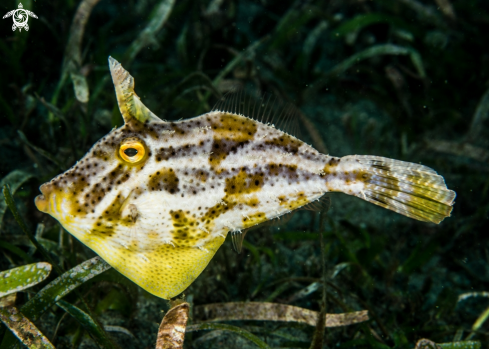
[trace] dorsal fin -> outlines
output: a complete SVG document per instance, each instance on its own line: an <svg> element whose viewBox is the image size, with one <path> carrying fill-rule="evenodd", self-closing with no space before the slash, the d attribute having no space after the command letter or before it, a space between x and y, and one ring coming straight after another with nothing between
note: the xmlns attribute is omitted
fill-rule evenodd
<svg viewBox="0 0 489 349"><path fill-rule="evenodd" d="M148 122L162 122L162 120L149 110L140 100L134 90L134 79L127 70L125 70L119 62L113 58L109 56L109 66L117 97L119 108L125 122L126 123L133 119L143 123Z"/></svg>
<svg viewBox="0 0 489 349"><path fill-rule="evenodd" d="M259 96L255 96L251 93L246 92L243 88L234 88L219 99L212 110L227 113L231 113L248 117L268 125L274 127L295 137L300 138L299 122L300 116L298 109L290 103L286 103L279 97L270 93Z"/></svg>

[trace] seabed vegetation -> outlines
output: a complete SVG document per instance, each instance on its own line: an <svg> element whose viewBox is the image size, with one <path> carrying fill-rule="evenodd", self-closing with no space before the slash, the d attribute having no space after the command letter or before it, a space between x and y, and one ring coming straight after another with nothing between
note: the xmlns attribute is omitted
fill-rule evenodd
<svg viewBox="0 0 489 349"><path fill-rule="evenodd" d="M39 17L29 19L29 31L12 31L10 19L0 21L0 182L2 190L0 213L0 348L201 348L481 348L489 346L489 57L487 34L489 30L489 2L480 0L314 0L298 1L260 0L136 0L23 1L23 6ZM155 114L169 121L207 113L221 96L237 86L270 93L299 108L300 137L322 152L331 155L369 154L422 163L435 169L458 194L452 215L439 225L418 222L341 194L331 195L332 205L328 212L301 211L283 225L264 226L247 234L241 255L234 253L228 240L196 281L181 295L170 302L150 295L117 272L33 205L40 184L71 167L99 138L122 123L107 65L107 56L114 56L136 77L138 94ZM6 0L0 6L4 13L17 8L18 1Z"/></svg>

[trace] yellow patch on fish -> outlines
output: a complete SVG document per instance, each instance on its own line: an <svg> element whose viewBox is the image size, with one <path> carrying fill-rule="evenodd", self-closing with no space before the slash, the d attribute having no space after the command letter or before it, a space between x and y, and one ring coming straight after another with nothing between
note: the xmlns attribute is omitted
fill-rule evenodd
<svg viewBox="0 0 489 349"><path fill-rule="evenodd" d="M164 122L146 108L134 91L134 80L118 62L109 57L109 63L119 106L125 124L106 135L72 168L40 187L42 194L36 198L37 208L57 219L65 229L98 254L117 270L149 292L163 298L172 298L186 289L205 268L231 231L236 238L245 229L283 215L317 200L330 191L344 192L415 219L437 223L450 214L456 193L446 188L443 178L430 168L420 165L373 156L350 156L339 158L321 154L310 146L268 124L239 114L234 103L223 102L217 109L197 117L176 122Z"/></svg>

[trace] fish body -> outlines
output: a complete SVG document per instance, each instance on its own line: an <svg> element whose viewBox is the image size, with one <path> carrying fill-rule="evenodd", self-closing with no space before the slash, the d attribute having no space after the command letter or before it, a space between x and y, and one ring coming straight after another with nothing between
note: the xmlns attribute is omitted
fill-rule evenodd
<svg viewBox="0 0 489 349"><path fill-rule="evenodd" d="M425 166L373 156L348 156L340 158L322 154L304 142L267 124L228 110L215 110L197 117L175 122L162 121L145 107L134 92L134 81L118 62L109 57L109 62L119 105L125 124L104 137L72 168L40 187L42 194L36 198L36 207L57 219L67 231L93 250L120 272L151 293L163 298L174 297L188 287L207 265L225 239L228 232L235 233L288 213L321 198L325 193L337 191L355 196L416 219L438 223L451 212L455 193L447 189L443 178Z"/></svg>

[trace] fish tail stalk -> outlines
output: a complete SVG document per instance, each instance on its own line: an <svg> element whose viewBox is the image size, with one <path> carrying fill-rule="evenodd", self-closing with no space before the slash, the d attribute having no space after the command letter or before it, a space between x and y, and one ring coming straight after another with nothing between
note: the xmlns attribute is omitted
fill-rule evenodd
<svg viewBox="0 0 489 349"><path fill-rule="evenodd" d="M375 156L368 156L355 155L339 158L331 158L324 169L326 177L330 177L330 181L326 178L329 191L339 191L356 196L364 200L414 219L427 222L439 223L445 218L450 216L456 193L451 190L447 189L444 179L431 168L417 164Z"/></svg>

